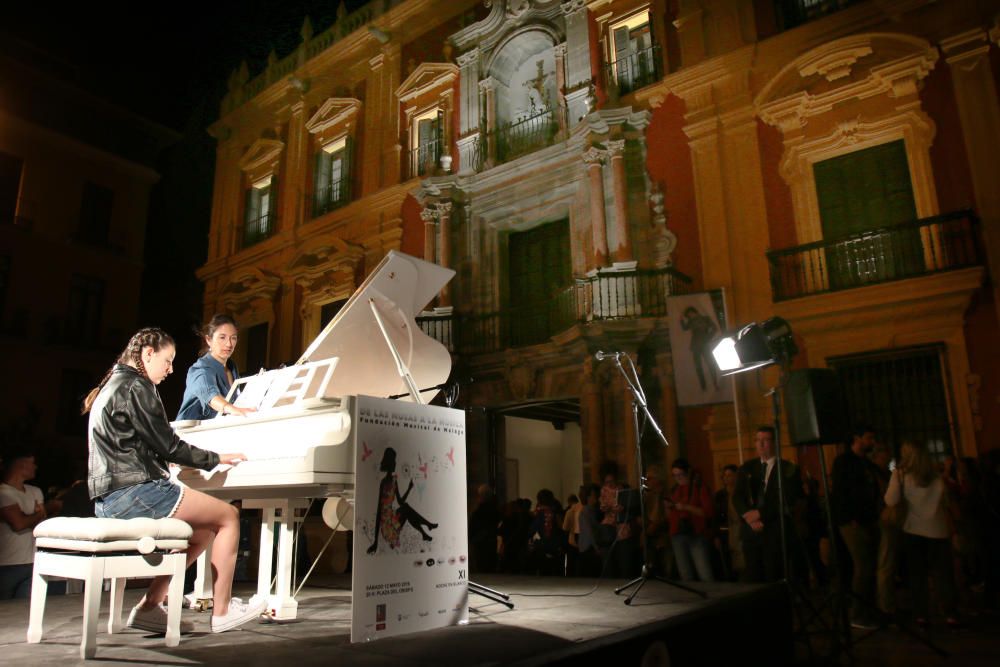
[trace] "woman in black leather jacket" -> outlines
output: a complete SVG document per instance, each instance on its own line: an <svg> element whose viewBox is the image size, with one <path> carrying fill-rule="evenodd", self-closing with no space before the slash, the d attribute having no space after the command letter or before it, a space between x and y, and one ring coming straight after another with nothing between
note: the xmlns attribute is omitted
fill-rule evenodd
<svg viewBox="0 0 1000 667"><path fill-rule="evenodd" d="M175 348L173 339L161 329L149 328L137 332L98 386L85 399L83 412L89 412L89 465L88 484L98 517L129 519L139 517L157 518L172 517L188 522L194 531L187 550L187 561L189 566L214 538L211 561L214 577L214 605L211 626L213 632L223 632L255 619L266 606L266 599L253 599L246 603L231 596L239 532L238 510L225 502L171 481L167 465L173 463L209 470L220 464L236 465L246 457L241 454L218 454L191 446L179 438L171 428L156 388L172 371ZM166 614L163 605L170 577L162 576L153 580L145 596L131 612L129 626L155 632L166 632ZM182 630L191 631L191 624L182 623Z"/></svg>

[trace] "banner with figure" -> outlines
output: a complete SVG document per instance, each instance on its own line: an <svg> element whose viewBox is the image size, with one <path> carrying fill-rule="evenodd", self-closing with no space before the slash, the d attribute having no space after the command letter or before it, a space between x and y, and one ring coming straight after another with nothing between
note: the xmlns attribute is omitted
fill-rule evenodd
<svg viewBox="0 0 1000 667"><path fill-rule="evenodd" d="M354 401L355 497L353 552L351 642L365 641L468 622L468 549L466 508L465 415L461 410L360 396Z"/></svg>
<svg viewBox="0 0 1000 667"><path fill-rule="evenodd" d="M678 405L689 406L731 402L733 398L731 381L720 377L712 355L712 345L725 330L725 314L721 290L668 297L667 304L674 374Z"/></svg>

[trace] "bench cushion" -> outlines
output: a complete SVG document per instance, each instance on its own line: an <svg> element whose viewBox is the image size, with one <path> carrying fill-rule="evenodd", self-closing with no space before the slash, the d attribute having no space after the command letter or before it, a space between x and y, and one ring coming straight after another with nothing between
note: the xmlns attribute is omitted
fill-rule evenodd
<svg viewBox="0 0 1000 667"><path fill-rule="evenodd" d="M193 532L191 527L184 521L172 518L157 519L143 518L125 519L57 517L40 522L34 529L36 548L80 551L93 553L104 552L137 551L147 553L157 550L185 549Z"/></svg>

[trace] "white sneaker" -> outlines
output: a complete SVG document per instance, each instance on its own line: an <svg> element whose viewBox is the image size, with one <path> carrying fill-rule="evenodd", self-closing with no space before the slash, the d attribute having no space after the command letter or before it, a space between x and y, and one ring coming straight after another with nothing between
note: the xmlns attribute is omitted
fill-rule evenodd
<svg viewBox="0 0 1000 667"><path fill-rule="evenodd" d="M267 604L267 598L254 596L247 603L236 597L231 599L227 613L223 616L212 615L211 628L213 633L219 633L234 629L258 618L265 611Z"/></svg>
<svg viewBox="0 0 1000 667"><path fill-rule="evenodd" d="M128 618L127 627L158 633L166 634L168 613L164 605L160 605L147 609L143 609L137 604L132 610ZM194 631L194 623L181 619L180 624L180 633L190 633Z"/></svg>

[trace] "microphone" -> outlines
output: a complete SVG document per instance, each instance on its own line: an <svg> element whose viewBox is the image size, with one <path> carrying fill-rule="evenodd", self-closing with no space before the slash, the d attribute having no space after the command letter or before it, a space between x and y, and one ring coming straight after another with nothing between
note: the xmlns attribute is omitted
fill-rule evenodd
<svg viewBox="0 0 1000 667"><path fill-rule="evenodd" d="M609 358L617 360L622 356L623 352L608 352L598 351L595 355L595 360L602 361Z"/></svg>

